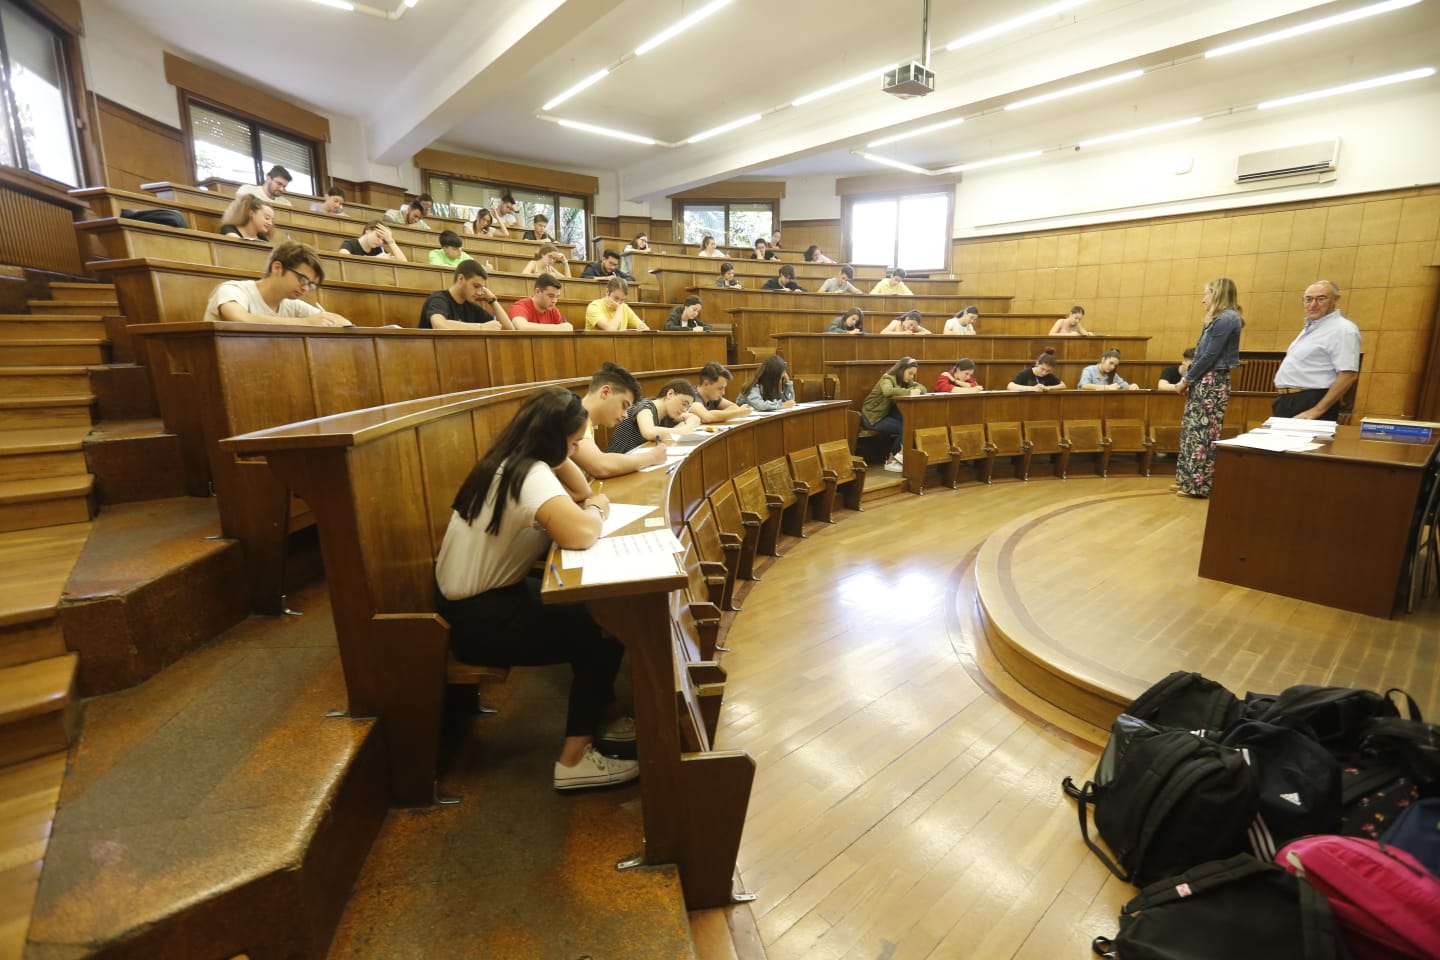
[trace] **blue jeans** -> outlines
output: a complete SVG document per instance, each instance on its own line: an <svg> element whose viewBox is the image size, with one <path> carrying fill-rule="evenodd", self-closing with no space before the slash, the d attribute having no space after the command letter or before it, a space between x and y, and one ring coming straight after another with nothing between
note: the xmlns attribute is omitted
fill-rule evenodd
<svg viewBox="0 0 1440 960"><path fill-rule="evenodd" d="M890 452L892 457L901 450L903 426L901 417L897 409L893 409L877 422L871 423L862 415L861 419L862 425L868 429L890 436L892 441Z"/></svg>

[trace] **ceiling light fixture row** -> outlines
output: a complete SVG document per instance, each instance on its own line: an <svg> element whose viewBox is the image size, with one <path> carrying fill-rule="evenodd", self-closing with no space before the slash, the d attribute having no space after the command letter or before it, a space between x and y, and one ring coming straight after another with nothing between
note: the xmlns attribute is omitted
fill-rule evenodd
<svg viewBox="0 0 1440 960"><path fill-rule="evenodd" d="M393 21L399 20L408 10L416 6L419 0L403 0L393 9L387 10L363 3L356 3L349 0L311 0L314 2L329 7L347 12L359 13L386 20Z"/></svg>
<svg viewBox="0 0 1440 960"><path fill-rule="evenodd" d="M1435 76L1435 67L1424 67L1403 72L1262 102L1253 106L1228 108L1202 116L1196 116L1103 135L1068 144L934 169L925 168L857 149L850 152L855 155L871 161L926 176L939 176L984 168L1036 157L1045 153L1085 148L1148 135L1200 123L1206 119L1254 110L1264 110Z"/></svg>
<svg viewBox="0 0 1440 960"><path fill-rule="evenodd" d="M644 144L676 147L696 143L756 121L783 109L802 106L870 81L877 81L899 64L894 63L856 75L776 106L711 129L679 142L658 141L645 136L577 122L568 122L545 114L577 94L608 76L625 63L652 50L703 20L734 0L714 0L680 20L628 54L582 80L544 104L536 116L569 128ZM1092 0L1061 0L1049 5L951 42L945 49L951 51L1003 34L1087 3ZM954 125L962 121L947 122L933 129ZM1129 78L1123 76L1106 81L1113 82Z"/></svg>

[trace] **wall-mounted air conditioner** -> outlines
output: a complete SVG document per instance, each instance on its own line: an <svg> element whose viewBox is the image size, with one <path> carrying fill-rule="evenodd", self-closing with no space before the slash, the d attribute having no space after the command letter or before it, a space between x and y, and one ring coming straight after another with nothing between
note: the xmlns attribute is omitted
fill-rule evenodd
<svg viewBox="0 0 1440 960"><path fill-rule="evenodd" d="M1325 182L1334 179L1338 163L1340 139L1326 141L1246 154L1238 157L1236 179L1240 184L1294 177L1308 177L1310 182Z"/></svg>

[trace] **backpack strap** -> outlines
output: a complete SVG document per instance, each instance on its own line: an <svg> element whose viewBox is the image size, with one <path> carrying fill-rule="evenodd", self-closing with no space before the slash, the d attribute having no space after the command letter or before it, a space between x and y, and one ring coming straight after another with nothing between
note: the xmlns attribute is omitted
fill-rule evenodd
<svg viewBox="0 0 1440 960"><path fill-rule="evenodd" d="M1421 711L1416 702L1407 691L1400 688L1389 688L1384 692L1384 696L1387 701L1394 701L1393 694L1398 694L1404 698L1406 708L1405 719L1419 722L1423 719Z"/></svg>
<svg viewBox="0 0 1440 960"><path fill-rule="evenodd" d="M1143 910L1185 899L1225 884L1274 869L1275 865L1259 859L1249 854L1238 854L1226 859L1203 863L1178 875L1153 882L1142 889L1139 894L1122 907L1122 916L1133 915Z"/></svg>
<svg viewBox="0 0 1440 960"><path fill-rule="evenodd" d="M1130 882L1130 877L1090 838L1088 820L1088 807L1095 802L1095 785L1093 781L1088 781L1083 788L1076 788L1072 779L1067 776L1062 782L1062 788L1066 794L1076 800L1080 829L1084 843L1116 877L1126 882Z"/></svg>
<svg viewBox="0 0 1440 960"><path fill-rule="evenodd" d="M1328 900L1303 877L1297 877L1303 956L1306 960L1342 960L1350 955L1342 950L1337 940L1336 926Z"/></svg>

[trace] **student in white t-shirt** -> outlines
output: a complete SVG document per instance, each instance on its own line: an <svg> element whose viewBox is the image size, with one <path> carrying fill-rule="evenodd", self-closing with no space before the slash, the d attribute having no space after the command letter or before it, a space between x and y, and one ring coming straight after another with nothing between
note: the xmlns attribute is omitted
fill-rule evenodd
<svg viewBox="0 0 1440 960"><path fill-rule="evenodd" d="M622 644L602 631L583 604L544 604L541 599L541 579L531 572L553 543L567 549L585 550L598 539L611 504L603 494L589 495L588 483L571 459L586 434L588 416L579 396L563 388L549 387L534 393L498 435L454 497L450 521L436 562L437 610L449 623L451 649L461 662L491 666L570 664L572 672L563 748L554 766L554 788L568 790L626 782L639 776L638 762L609 758L594 747L594 740L634 740L633 721L619 720L602 727L603 712L615 700L613 687L623 654Z"/></svg>
<svg viewBox="0 0 1440 960"><path fill-rule="evenodd" d="M207 321L220 321L321 326L353 326L352 321L298 298L311 289L318 289L324 279L324 269L313 249L299 242L287 241L277 245L270 255L265 274L260 280L226 281L219 284L210 296L203 319Z"/></svg>
<svg viewBox="0 0 1440 960"><path fill-rule="evenodd" d="M974 325L979 318L979 311L976 306L971 305L945 321L942 333L952 335L974 335L976 331Z"/></svg>

